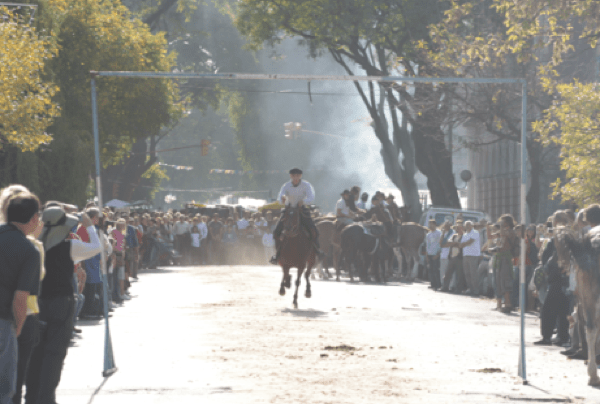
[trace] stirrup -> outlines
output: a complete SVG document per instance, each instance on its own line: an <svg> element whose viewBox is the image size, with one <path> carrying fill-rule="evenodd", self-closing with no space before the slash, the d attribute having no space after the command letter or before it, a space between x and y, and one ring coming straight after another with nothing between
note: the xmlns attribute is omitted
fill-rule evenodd
<svg viewBox="0 0 600 404"><path fill-rule="evenodd" d="M278 260L277 256L273 256L269 261L270 264L274 265L278 265Z"/></svg>

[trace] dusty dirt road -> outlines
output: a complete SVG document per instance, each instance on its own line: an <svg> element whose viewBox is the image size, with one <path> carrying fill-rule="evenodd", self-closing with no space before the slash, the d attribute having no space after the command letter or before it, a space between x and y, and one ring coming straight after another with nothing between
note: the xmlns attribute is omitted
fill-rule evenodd
<svg viewBox="0 0 600 404"><path fill-rule="evenodd" d="M143 274L132 289L135 298L116 310L110 322L115 358L119 371L107 380L102 378L104 322L81 322L82 336L69 351L58 394L60 404L178 403L415 403L600 402L600 391L587 386L586 370L582 361L567 361L556 347L534 347L531 343L539 338L539 322L535 315L527 315L527 370L530 386L523 386L517 374L519 323L517 315L508 316L491 310L496 305L492 301L432 292L423 284L392 283L383 285L314 280L311 299L304 298L304 279L299 300L299 309L292 309L292 291L282 298L277 294L282 272L276 267L239 266L166 268Z"/></svg>

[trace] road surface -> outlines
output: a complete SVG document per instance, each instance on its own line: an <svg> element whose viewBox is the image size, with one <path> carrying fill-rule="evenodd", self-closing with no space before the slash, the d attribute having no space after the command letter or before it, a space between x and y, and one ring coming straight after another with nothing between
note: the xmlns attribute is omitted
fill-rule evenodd
<svg viewBox="0 0 600 404"><path fill-rule="evenodd" d="M299 299L299 309L293 309L291 290L282 298L278 293L282 272L275 266L203 266L164 268L140 274L140 282L133 284L131 291L135 297L113 313L110 323L117 373L106 379L102 378L104 321L83 321L78 324L84 330L68 353L57 397L59 404L186 403L427 403L600 402L600 391L587 386L586 369L583 362L564 359L557 347L535 347L531 343L539 338L539 321L536 315L527 315L527 372L530 385L524 387L517 373L519 330L519 316L495 312L493 300L459 296L432 291L424 284L389 283L385 285L313 280L311 300L304 297L304 278Z"/></svg>

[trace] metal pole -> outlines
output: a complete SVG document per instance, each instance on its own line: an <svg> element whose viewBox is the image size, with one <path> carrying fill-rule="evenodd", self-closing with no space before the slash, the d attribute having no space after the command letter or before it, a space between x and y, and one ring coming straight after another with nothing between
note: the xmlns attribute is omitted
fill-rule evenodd
<svg viewBox="0 0 600 404"><path fill-rule="evenodd" d="M523 384L527 384L526 371L525 336L525 284L526 274L525 259L526 251L525 236L526 232L522 232L521 237L520 264L520 297L519 301L520 311L520 338L519 367L518 372L523 381ZM527 83L525 79L522 82L522 117L521 150L521 179L520 210L521 222L524 226L527 222L526 211L527 170L527 149L526 145L527 137Z"/></svg>
<svg viewBox="0 0 600 404"><path fill-rule="evenodd" d="M104 252L104 238L102 225L100 226L99 235L101 248L100 257L100 265L103 287L103 307L105 323L104 365L103 376L107 377L116 372L117 368L115 367L109 326L108 307L108 285L106 271L106 258ZM96 191L98 199L98 206L100 213L100 220L102 223L103 211L100 158L99 139L98 114L95 79L95 75L92 73L91 84L91 93L93 129L95 153L96 183Z"/></svg>

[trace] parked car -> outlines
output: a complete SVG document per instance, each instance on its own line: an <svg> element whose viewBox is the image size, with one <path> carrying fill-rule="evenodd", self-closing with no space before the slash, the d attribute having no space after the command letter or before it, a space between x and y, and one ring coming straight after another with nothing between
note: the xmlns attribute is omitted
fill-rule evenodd
<svg viewBox="0 0 600 404"><path fill-rule="evenodd" d="M482 219L491 220L488 214L484 212L473 210L462 209L443 207L431 206L423 212L420 220L420 224L427 227L429 220L433 218L439 226L446 221L450 221L453 225L455 223L459 215L461 215L463 222L472 221L473 223L478 222Z"/></svg>

